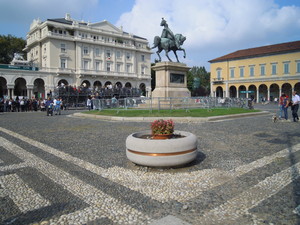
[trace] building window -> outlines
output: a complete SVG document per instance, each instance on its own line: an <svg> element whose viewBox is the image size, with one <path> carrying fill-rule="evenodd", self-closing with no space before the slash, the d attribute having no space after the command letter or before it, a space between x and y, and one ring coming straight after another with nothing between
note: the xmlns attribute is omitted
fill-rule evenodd
<svg viewBox="0 0 300 225"><path fill-rule="evenodd" d="M98 48L95 49L95 54L96 56L100 56L100 49Z"/></svg>
<svg viewBox="0 0 300 225"><path fill-rule="evenodd" d="M127 64L126 67L126 72L130 73L131 71L131 64Z"/></svg>
<svg viewBox="0 0 300 225"><path fill-rule="evenodd" d="M264 76L265 74L265 64L261 65L260 66L260 72L261 76Z"/></svg>
<svg viewBox="0 0 300 225"><path fill-rule="evenodd" d="M61 44L61 52L64 53L66 52L66 45L65 44Z"/></svg>
<svg viewBox="0 0 300 225"><path fill-rule="evenodd" d="M121 57L121 52L119 51L116 52L116 56L119 60Z"/></svg>
<svg viewBox="0 0 300 225"><path fill-rule="evenodd" d="M110 60L111 58L111 54L110 50L106 50L106 59Z"/></svg>
<svg viewBox="0 0 300 225"><path fill-rule="evenodd" d="M66 59L62 58L60 61L60 67L63 69L67 68L66 65Z"/></svg>
<svg viewBox="0 0 300 225"><path fill-rule="evenodd" d="M84 55L88 55L89 53L88 47L84 47L83 51Z"/></svg>
<svg viewBox="0 0 300 225"><path fill-rule="evenodd" d="M277 73L277 64L273 64L271 65L272 71L272 75L276 75Z"/></svg>
<svg viewBox="0 0 300 225"><path fill-rule="evenodd" d="M106 65L107 71L111 71L111 63L107 63Z"/></svg>
<svg viewBox="0 0 300 225"><path fill-rule="evenodd" d="M145 74L145 66L141 66L141 74Z"/></svg>
<svg viewBox="0 0 300 225"><path fill-rule="evenodd" d="M84 60L83 64L83 68L86 70L87 69L89 69L89 61L88 60Z"/></svg>
<svg viewBox="0 0 300 225"><path fill-rule="evenodd" d="M121 72L121 63L117 63L116 66L116 70L117 72Z"/></svg>
<svg viewBox="0 0 300 225"><path fill-rule="evenodd" d="M145 55L141 55L141 61L144 62L145 60Z"/></svg>
<svg viewBox="0 0 300 225"><path fill-rule="evenodd" d="M96 61L95 64L95 70L98 71L100 70L100 65L101 65L100 61Z"/></svg>
<svg viewBox="0 0 300 225"><path fill-rule="evenodd" d="M244 77L244 67L240 67L240 77Z"/></svg>
<svg viewBox="0 0 300 225"><path fill-rule="evenodd" d="M129 60L131 59L131 55L128 51L126 54L126 59Z"/></svg>
<svg viewBox="0 0 300 225"><path fill-rule="evenodd" d="M217 69L217 79L220 80L221 78L221 72L222 70L221 69Z"/></svg>
<svg viewBox="0 0 300 225"><path fill-rule="evenodd" d="M300 73L300 61L297 61L296 64L296 73Z"/></svg>
<svg viewBox="0 0 300 225"><path fill-rule="evenodd" d="M289 74L290 73L289 62L285 62L284 65L284 74Z"/></svg>
<svg viewBox="0 0 300 225"><path fill-rule="evenodd" d="M234 68L230 68L230 77L233 78L234 78Z"/></svg>
<svg viewBox="0 0 300 225"><path fill-rule="evenodd" d="M254 75L254 66L250 66L249 71L250 69L250 77L253 77Z"/></svg>

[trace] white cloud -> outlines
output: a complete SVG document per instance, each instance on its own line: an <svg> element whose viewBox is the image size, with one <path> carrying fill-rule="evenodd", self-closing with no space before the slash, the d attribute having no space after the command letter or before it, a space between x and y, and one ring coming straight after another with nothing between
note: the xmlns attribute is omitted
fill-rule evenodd
<svg viewBox="0 0 300 225"><path fill-rule="evenodd" d="M131 11L122 15L117 23L118 26L122 25L126 31L145 37L152 43L154 36L161 34L162 29L159 25L162 17L165 17L171 30L175 33L181 33L188 37L183 46L187 51L188 58L184 61L191 65L201 65L201 63L207 64L207 60L212 59L239 49L259 46L267 44L272 44L294 40L290 37L298 38L296 40L300 40L300 8L293 6L280 7L272 0L188 0L184 1L180 0L165 0L167 1L155 0L147 1L141 0L137 0ZM193 56L193 59L189 58L189 54Z"/></svg>

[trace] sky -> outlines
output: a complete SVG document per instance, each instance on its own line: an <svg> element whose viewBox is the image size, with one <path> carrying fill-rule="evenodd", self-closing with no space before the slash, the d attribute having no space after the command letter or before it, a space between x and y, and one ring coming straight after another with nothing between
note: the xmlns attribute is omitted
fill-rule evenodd
<svg viewBox="0 0 300 225"><path fill-rule="evenodd" d="M6 35L10 34L25 39L32 20L38 18L42 20L65 17L65 13L70 13L71 17L75 19L93 23L106 20L118 27L122 26L124 31L146 38L152 47L154 36L161 36L162 28L160 24L162 17L168 22L169 27L174 34L179 33L187 37L182 47L186 50L187 56L184 60L182 52L178 52L179 60L189 66L205 66L206 70L210 71L210 65L209 60L243 49L300 40L300 0L294 0L150 0L35 0L0 0L0 35ZM152 63L157 57L154 48L152 58ZM163 60L167 60L162 51L161 55ZM172 51L169 56L175 61Z"/></svg>

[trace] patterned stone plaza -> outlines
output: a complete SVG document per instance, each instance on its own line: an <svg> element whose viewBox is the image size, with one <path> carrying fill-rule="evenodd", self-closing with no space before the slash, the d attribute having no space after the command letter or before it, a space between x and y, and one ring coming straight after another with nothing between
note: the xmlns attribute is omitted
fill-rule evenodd
<svg viewBox="0 0 300 225"><path fill-rule="evenodd" d="M0 224L162 224L196 224L296 224L300 224L300 123L284 122L272 123L272 114L222 120L211 122L175 123L175 129L191 132L198 137L198 156L196 161L182 168L164 169L147 168L135 165L128 161L125 154L125 139L131 133L150 129L150 124L143 122L113 122L87 118L78 118L71 115L76 111L64 111L61 116L48 117L43 112L5 113L0 115ZM277 106L269 104L257 107L274 112Z"/></svg>

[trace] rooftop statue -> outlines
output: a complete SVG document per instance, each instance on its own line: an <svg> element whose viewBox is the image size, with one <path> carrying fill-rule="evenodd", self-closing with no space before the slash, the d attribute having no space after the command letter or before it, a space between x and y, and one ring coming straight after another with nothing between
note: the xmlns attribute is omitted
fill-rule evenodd
<svg viewBox="0 0 300 225"><path fill-rule="evenodd" d="M24 61L24 59L22 55L23 54L18 53L14 53L14 57L13 60L20 60Z"/></svg>
<svg viewBox="0 0 300 225"><path fill-rule="evenodd" d="M172 50L173 51L175 56L176 56L177 62L179 62L178 57L176 53L179 50L184 52L184 57L185 59L186 55L185 49L181 48L181 47L186 39L182 34L176 34L175 36L168 26L167 22L163 17L160 26L164 27L162 32L161 37L157 36L155 36L154 41L154 46L150 49L158 48L157 54L159 58L159 61L161 61L161 58L159 53L163 50L165 50L166 57L168 58L171 63L172 61L167 53Z"/></svg>

